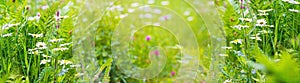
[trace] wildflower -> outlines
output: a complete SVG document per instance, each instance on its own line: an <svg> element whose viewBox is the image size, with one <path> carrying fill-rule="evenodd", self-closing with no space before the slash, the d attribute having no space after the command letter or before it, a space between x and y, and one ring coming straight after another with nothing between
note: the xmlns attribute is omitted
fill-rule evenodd
<svg viewBox="0 0 300 83"><path fill-rule="evenodd" d="M281 1L286 2L292 4L300 4L300 2L298 2L294 0L283 0Z"/></svg>
<svg viewBox="0 0 300 83"><path fill-rule="evenodd" d="M66 69L63 68L58 74L58 76L62 76L65 75L66 71L67 73L69 69L68 68Z"/></svg>
<svg viewBox="0 0 300 83"><path fill-rule="evenodd" d="M75 77L83 76L85 74L81 73L77 73L76 75L75 73Z"/></svg>
<svg viewBox="0 0 300 83"><path fill-rule="evenodd" d="M63 44L60 44L60 47L63 47L71 44L73 43L67 43Z"/></svg>
<svg viewBox="0 0 300 83"><path fill-rule="evenodd" d="M42 54L42 57L46 58L50 58L52 57L44 54Z"/></svg>
<svg viewBox="0 0 300 83"><path fill-rule="evenodd" d="M148 4L152 4L156 1L153 0L148 0Z"/></svg>
<svg viewBox="0 0 300 83"><path fill-rule="evenodd" d="M228 79L223 82L224 83L229 83L233 80L232 79Z"/></svg>
<svg viewBox="0 0 300 83"><path fill-rule="evenodd" d="M252 74L256 74L257 69L256 71L256 69L252 69L251 72Z"/></svg>
<svg viewBox="0 0 300 83"><path fill-rule="evenodd" d="M230 43L236 44L240 43L238 44L242 44L242 41L244 40L240 39L235 39L237 40L230 41Z"/></svg>
<svg viewBox="0 0 300 83"><path fill-rule="evenodd" d="M163 6L168 5L169 5L169 1L163 1L162 0L161 5L165 5Z"/></svg>
<svg viewBox="0 0 300 83"><path fill-rule="evenodd" d="M77 67L77 68L81 66L82 65L76 64L78 65L71 65L69 66L74 68Z"/></svg>
<svg viewBox="0 0 300 83"><path fill-rule="evenodd" d="M260 33L264 34L273 33L270 31L263 30L261 31L257 31Z"/></svg>
<svg viewBox="0 0 300 83"><path fill-rule="evenodd" d="M40 49L46 49L47 47L45 43L43 42L38 42L36 45L37 48Z"/></svg>
<svg viewBox="0 0 300 83"><path fill-rule="evenodd" d="M165 21L171 19L171 15L166 15L159 18L160 21Z"/></svg>
<svg viewBox="0 0 300 83"><path fill-rule="evenodd" d="M245 56L243 52L241 51L235 51L234 49L234 53L238 55L239 56Z"/></svg>
<svg viewBox="0 0 300 83"><path fill-rule="evenodd" d="M258 12L264 13L272 11L274 9L269 9L265 10L258 10Z"/></svg>
<svg viewBox="0 0 300 83"><path fill-rule="evenodd" d="M38 12L36 16L32 17L28 17L28 20L31 21L35 20L39 20L41 16L42 15Z"/></svg>
<svg viewBox="0 0 300 83"><path fill-rule="evenodd" d="M117 5L116 7L115 5L115 9L117 9L119 11L123 11L124 9L121 5Z"/></svg>
<svg viewBox="0 0 300 83"><path fill-rule="evenodd" d="M17 24L7 24L2 26L2 30L5 30L10 28L16 26L20 25L20 23L15 23Z"/></svg>
<svg viewBox="0 0 300 83"><path fill-rule="evenodd" d="M115 17L116 19L119 18L121 19L127 17L129 15L127 14L122 14L120 15Z"/></svg>
<svg viewBox="0 0 300 83"><path fill-rule="evenodd" d="M265 25L268 27L274 27L274 25Z"/></svg>
<svg viewBox="0 0 300 83"><path fill-rule="evenodd" d="M7 34L3 34L2 37L8 37L12 36L13 33L9 33Z"/></svg>
<svg viewBox="0 0 300 83"><path fill-rule="evenodd" d="M237 29L240 30L243 28L249 28L249 26L243 25L234 25L236 26L232 26L232 27Z"/></svg>
<svg viewBox="0 0 300 83"><path fill-rule="evenodd" d="M160 23L158 22L153 23L154 26L160 26Z"/></svg>
<svg viewBox="0 0 300 83"><path fill-rule="evenodd" d="M139 3L133 3L132 2L131 7L135 7L139 6Z"/></svg>
<svg viewBox="0 0 300 83"><path fill-rule="evenodd" d="M59 39L54 39L48 41L50 42L60 42L64 40L65 39L61 38Z"/></svg>
<svg viewBox="0 0 300 83"><path fill-rule="evenodd" d="M147 18L152 18L153 17L152 14L145 14L144 17Z"/></svg>
<svg viewBox="0 0 300 83"><path fill-rule="evenodd" d="M156 50L151 53L157 56L161 55L160 54L159 50Z"/></svg>
<svg viewBox="0 0 300 83"><path fill-rule="evenodd" d="M232 49L234 47L222 47L222 49Z"/></svg>
<svg viewBox="0 0 300 83"><path fill-rule="evenodd" d="M293 12L298 13L299 11L300 10L290 9L288 10L291 12Z"/></svg>
<svg viewBox="0 0 300 83"><path fill-rule="evenodd" d="M187 21L193 21L194 18L191 16L190 15L187 19Z"/></svg>
<svg viewBox="0 0 300 83"><path fill-rule="evenodd" d="M134 12L136 10L132 9L129 8L128 11L130 13Z"/></svg>
<svg viewBox="0 0 300 83"><path fill-rule="evenodd" d="M68 50L68 48L54 48L53 51L63 51Z"/></svg>
<svg viewBox="0 0 300 83"><path fill-rule="evenodd" d="M50 60L46 60L45 59L41 60L40 64L45 64L49 62L50 62Z"/></svg>
<svg viewBox="0 0 300 83"><path fill-rule="evenodd" d="M266 16L270 14L266 13L260 13L257 15L262 16Z"/></svg>
<svg viewBox="0 0 300 83"><path fill-rule="evenodd" d="M26 5L28 6L25 6L25 10L30 10L30 5Z"/></svg>
<svg viewBox="0 0 300 83"><path fill-rule="evenodd" d="M43 6L41 6L41 9L44 10L48 9L50 7L47 5Z"/></svg>
<svg viewBox="0 0 300 83"><path fill-rule="evenodd" d="M228 54L219 54L219 56L228 56Z"/></svg>
<svg viewBox="0 0 300 83"><path fill-rule="evenodd" d="M72 64L72 62L68 60L61 60L59 61L60 65L67 65Z"/></svg>
<svg viewBox="0 0 300 83"><path fill-rule="evenodd" d="M250 18L239 18L239 20L247 22L252 22L252 19Z"/></svg>
<svg viewBox="0 0 300 83"><path fill-rule="evenodd" d="M36 51L29 51L28 55L29 54L37 55L41 53L43 53L38 50L34 50Z"/></svg>
<svg viewBox="0 0 300 83"><path fill-rule="evenodd" d="M161 14L161 10L159 9L155 9L154 8L153 13L157 14Z"/></svg>
<svg viewBox="0 0 300 83"><path fill-rule="evenodd" d="M29 35L35 38L43 37L43 36L42 32L41 34L36 34L28 33Z"/></svg>
<svg viewBox="0 0 300 83"><path fill-rule="evenodd" d="M259 33L255 35L249 38L251 39L258 40L258 41L262 41L262 40L259 36L260 34Z"/></svg>
<svg viewBox="0 0 300 83"><path fill-rule="evenodd" d="M176 74L175 70L174 72L173 70L171 73L171 76L175 76Z"/></svg>
<svg viewBox="0 0 300 83"><path fill-rule="evenodd" d="M149 36L146 36L146 40L149 41L151 40L151 36L147 35Z"/></svg>
<svg viewBox="0 0 300 83"><path fill-rule="evenodd" d="M259 19L258 21L257 19L256 26L260 26L261 27L266 26L267 23L265 19Z"/></svg>
<svg viewBox="0 0 300 83"><path fill-rule="evenodd" d="M184 14L185 16L189 16L191 12L189 11L185 11Z"/></svg>
<svg viewBox="0 0 300 83"><path fill-rule="evenodd" d="M37 50L37 48L33 48L35 49L28 49L29 53L30 52Z"/></svg>

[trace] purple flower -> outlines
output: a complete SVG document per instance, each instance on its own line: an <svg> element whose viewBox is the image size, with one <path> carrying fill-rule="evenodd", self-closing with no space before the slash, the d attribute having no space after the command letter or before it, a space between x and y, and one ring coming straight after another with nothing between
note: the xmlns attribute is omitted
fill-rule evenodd
<svg viewBox="0 0 300 83"><path fill-rule="evenodd" d="M176 74L175 70L174 72L173 70L171 73L171 76L175 76Z"/></svg>
<svg viewBox="0 0 300 83"><path fill-rule="evenodd" d="M240 6L241 9L244 9L246 7L244 6Z"/></svg>
<svg viewBox="0 0 300 83"><path fill-rule="evenodd" d="M159 50L156 50L151 53L157 56L161 55L160 54Z"/></svg>
<svg viewBox="0 0 300 83"><path fill-rule="evenodd" d="M151 40L151 36L147 35L149 36L146 36L146 40L149 41Z"/></svg>
<svg viewBox="0 0 300 83"><path fill-rule="evenodd" d="M60 15L60 11L57 11L56 14L57 17L61 16Z"/></svg>

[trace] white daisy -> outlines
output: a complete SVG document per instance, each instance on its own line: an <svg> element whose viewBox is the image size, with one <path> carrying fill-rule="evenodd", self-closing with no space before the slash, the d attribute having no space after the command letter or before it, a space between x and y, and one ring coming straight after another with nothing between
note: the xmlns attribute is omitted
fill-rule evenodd
<svg viewBox="0 0 300 83"><path fill-rule="evenodd" d="M273 33L271 31L263 30L261 31L257 31L260 33L264 34Z"/></svg>
<svg viewBox="0 0 300 83"><path fill-rule="evenodd" d="M2 30L5 30L10 28L16 26L20 25L20 23L15 23L17 24L6 24L2 26Z"/></svg>
<svg viewBox="0 0 300 83"><path fill-rule="evenodd" d="M194 17L193 16L189 16L187 19L187 21L193 21L194 19Z"/></svg>
<svg viewBox="0 0 300 83"><path fill-rule="evenodd" d="M288 10L291 12L293 12L298 13L299 11L300 10L290 9Z"/></svg>
<svg viewBox="0 0 300 83"><path fill-rule="evenodd" d="M259 19L258 21L257 19L256 26L260 26L261 27L266 26L267 23L265 19Z"/></svg>
<svg viewBox="0 0 300 83"><path fill-rule="evenodd" d="M247 22L252 22L252 19L250 18L239 18L239 20Z"/></svg>
<svg viewBox="0 0 300 83"><path fill-rule="evenodd" d="M258 12L264 13L272 11L274 9L268 9L264 10L258 10Z"/></svg>
<svg viewBox="0 0 300 83"><path fill-rule="evenodd" d="M153 17L152 14L148 14L150 13L146 14L143 16L146 18L152 18Z"/></svg>
<svg viewBox="0 0 300 83"><path fill-rule="evenodd" d="M41 60L40 64L45 64L49 62L50 62L50 60L46 60L45 59Z"/></svg>
<svg viewBox="0 0 300 83"><path fill-rule="evenodd" d="M35 38L43 37L43 36L42 32L41 34L36 34L28 33L29 35Z"/></svg>
<svg viewBox="0 0 300 83"><path fill-rule="evenodd" d="M13 33L9 33L7 34L3 34L2 37L9 37L13 35Z"/></svg>
<svg viewBox="0 0 300 83"><path fill-rule="evenodd" d="M59 61L60 65L67 65L72 64L72 62L68 60L61 60Z"/></svg>
<svg viewBox="0 0 300 83"><path fill-rule="evenodd" d="M46 58L50 58L52 57L44 54L42 54L42 57Z"/></svg>
<svg viewBox="0 0 300 83"><path fill-rule="evenodd" d="M131 7L138 7L139 5L139 3L133 3L132 2Z"/></svg>
<svg viewBox="0 0 300 83"><path fill-rule="evenodd" d="M130 13L134 12L136 10L132 9L129 8L127 11Z"/></svg>
<svg viewBox="0 0 300 83"><path fill-rule="evenodd" d="M70 65L70 67L77 68L78 68L82 66L78 64L76 65Z"/></svg>
<svg viewBox="0 0 300 83"><path fill-rule="evenodd" d="M163 1L162 0L161 5L165 5L163 6L168 5L169 5L169 1Z"/></svg>
<svg viewBox="0 0 300 83"><path fill-rule="evenodd" d="M185 11L184 14L186 16L188 16L192 13L189 11Z"/></svg>
<svg viewBox="0 0 300 83"><path fill-rule="evenodd" d="M43 53L38 50L34 50L36 51L29 51L28 54L39 55L37 54Z"/></svg>
<svg viewBox="0 0 300 83"><path fill-rule="evenodd" d="M240 30L244 28L249 28L249 26L245 25L234 25L236 26L232 26L232 28L236 28L236 29Z"/></svg>
<svg viewBox="0 0 300 83"><path fill-rule="evenodd" d="M154 26L160 26L160 23L158 22L153 23Z"/></svg>
<svg viewBox="0 0 300 83"><path fill-rule="evenodd" d="M60 48L61 47L67 46L73 44L71 43L66 43L64 44L60 44Z"/></svg>
<svg viewBox="0 0 300 83"><path fill-rule="evenodd" d="M159 9L153 9L153 13L157 14L161 14L161 10Z"/></svg>
<svg viewBox="0 0 300 83"><path fill-rule="evenodd" d="M155 0L148 0L148 4L154 4L155 2Z"/></svg>
<svg viewBox="0 0 300 83"><path fill-rule="evenodd" d="M222 47L222 49L232 49L234 47Z"/></svg>
<svg viewBox="0 0 300 83"><path fill-rule="evenodd" d="M69 49L70 48L66 48L60 47L62 48L54 48L53 51L64 51Z"/></svg>
<svg viewBox="0 0 300 83"><path fill-rule="evenodd" d="M128 14L122 14L118 17L121 19L124 18L128 16Z"/></svg>
<svg viewBox="0 0 300 83"><path fill-rule="evenodd" d="M227 54L219 54L219 56L224 56L224 57L229 55Z"/></svg>
<svg viewBox="0 0 300 83"><path fill-rule="evenodd" d="M240 39L235 39L237 40L230 41L230 43L237 44L242 44L242 41L244 40Z"/></svg>
<svg viewBox="0 0 300 83"><path fill-rule="evenodd" d="M262 41L262 39L258 36L261 34L257 33L259 34L254 35L251 37L250 38L250 39L259 40L257 41Z"/></svg>
<svg viewBox="0 0 300 83"><path fill-rule="evenodd" d="M60 42L64 40L65 39L61 38L59 39L54 39L48 41L50 42Z"/></svg>
<svg viewBox="0 0 300 83"><path fill-rule="evenodd" d="M270 14L267 13L260 13L256 15L262 16L266 16Z"/></svg>
<svg viewBox="0 0 300 83"><path fill-rule="evenodd" d="M42 42L38 42L36 45L37 48L40 49L46 49L47 48L46 43Z"/></svg>

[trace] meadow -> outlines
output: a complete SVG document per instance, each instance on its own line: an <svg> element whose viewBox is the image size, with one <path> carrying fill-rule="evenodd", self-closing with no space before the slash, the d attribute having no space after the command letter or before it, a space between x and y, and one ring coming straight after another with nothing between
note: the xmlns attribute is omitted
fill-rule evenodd
<svg viewBox="0 0 300 83"><path fill-rule="evenodd" d="M79 83L83 82L112 83L194 83L294 83L300 83L300 77L300 1L294 0L0 0L0 83Z"/></svg>

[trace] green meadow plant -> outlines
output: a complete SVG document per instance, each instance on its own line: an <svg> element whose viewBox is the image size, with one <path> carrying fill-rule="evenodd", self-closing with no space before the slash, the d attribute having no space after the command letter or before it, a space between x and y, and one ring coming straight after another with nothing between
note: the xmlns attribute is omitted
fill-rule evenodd
<svg viewBox="0 0 300 83"><path fill-rule="evenodd" d="M74 82L127 83L141 83L148 82L153 83L192 82L211 83L215 82L222 83L254 83L258 82L275 83L299 83L300 81L300 14L300 0L0 0L0 82L11 83L51 83L55 82L66 83ZM182 40L195 40L192 42L182 42ZM188 46L196 48L186 50ZM215 7L217 11L210 10ZM186 55L189 53L198 55ZM179 34L184 31L186 34Z"/></svg>

